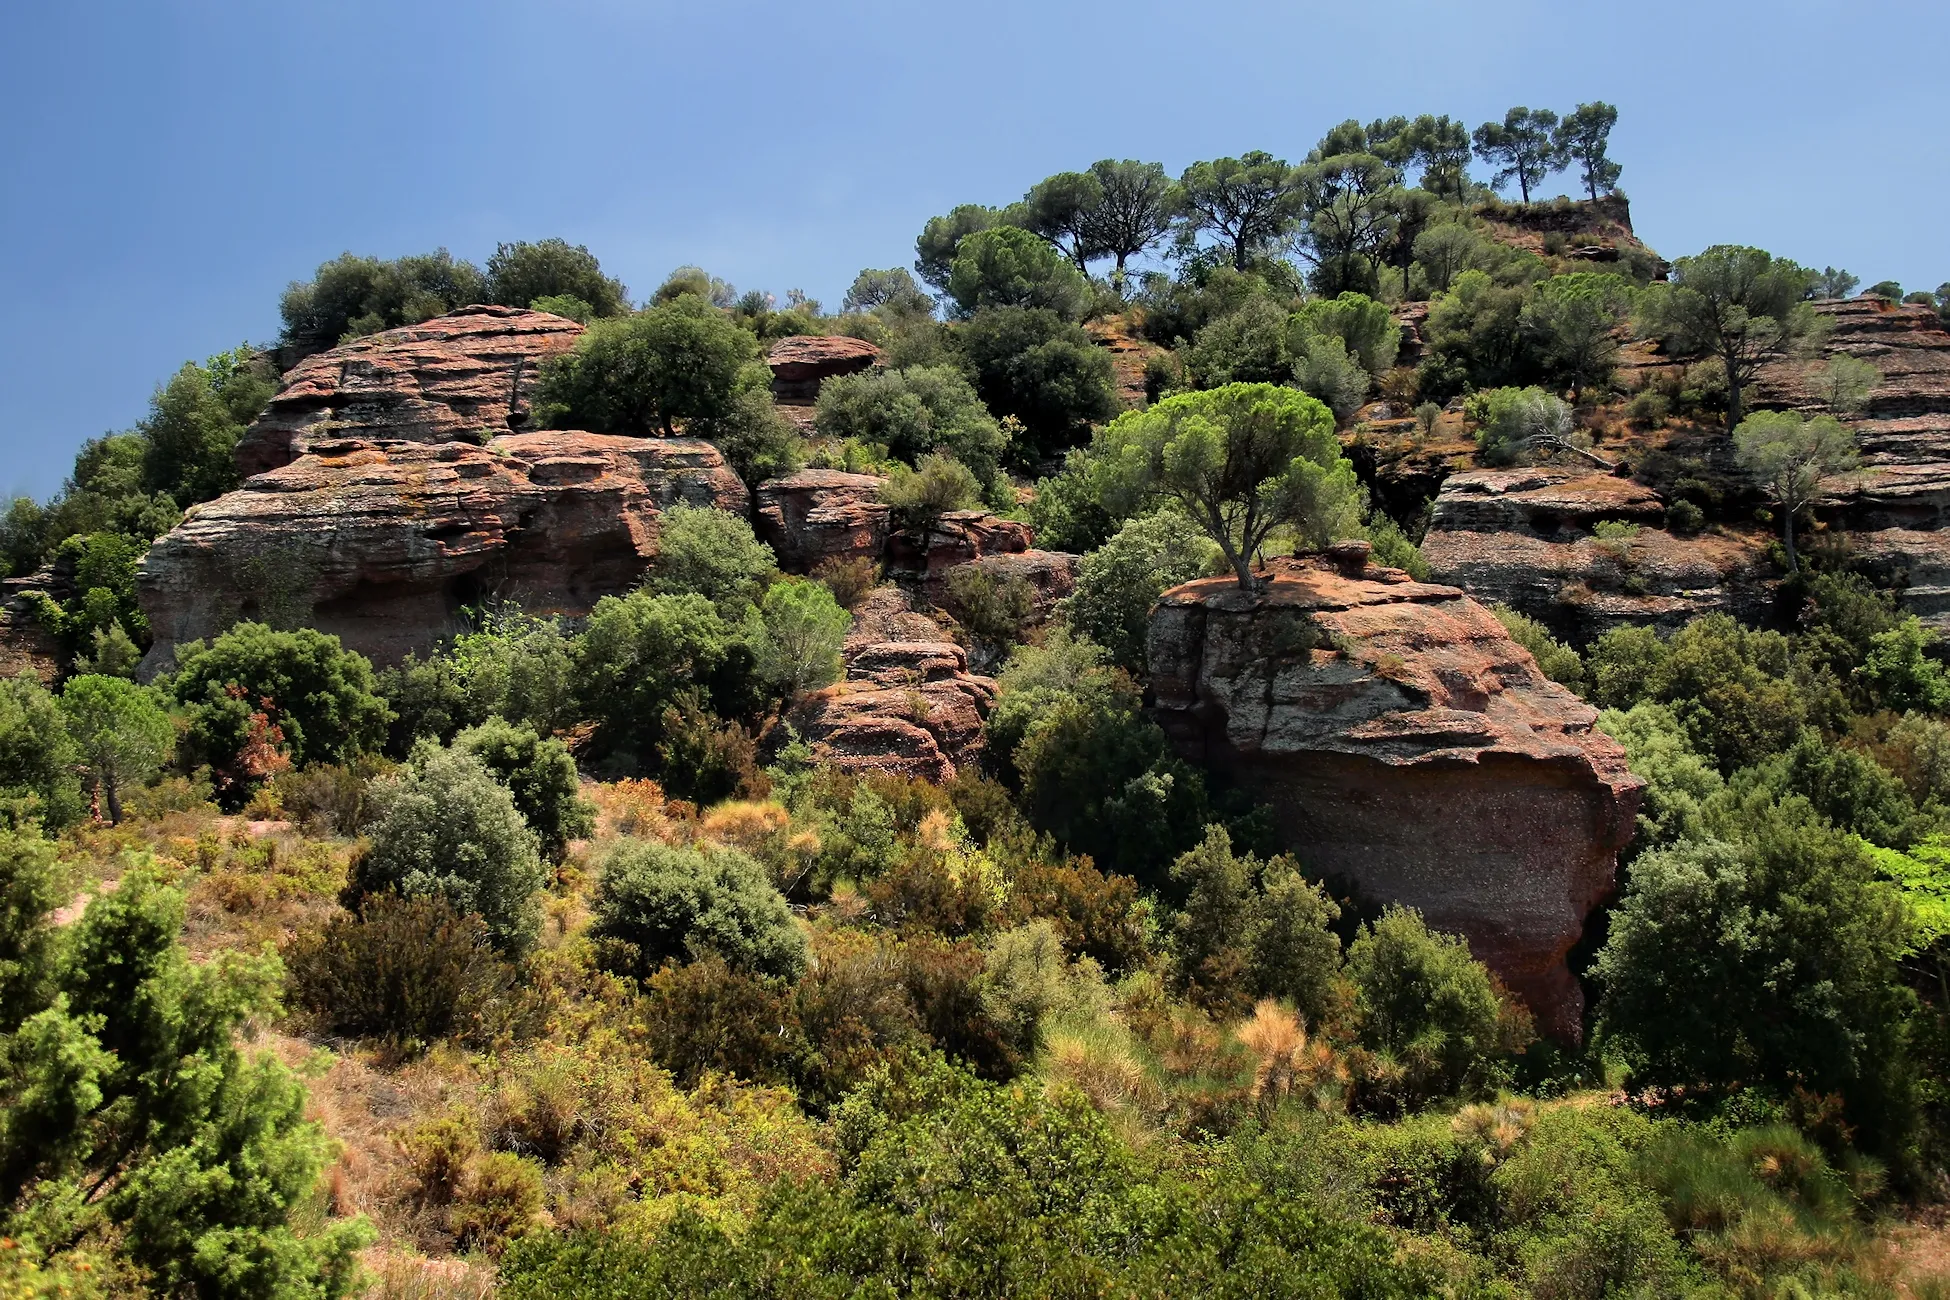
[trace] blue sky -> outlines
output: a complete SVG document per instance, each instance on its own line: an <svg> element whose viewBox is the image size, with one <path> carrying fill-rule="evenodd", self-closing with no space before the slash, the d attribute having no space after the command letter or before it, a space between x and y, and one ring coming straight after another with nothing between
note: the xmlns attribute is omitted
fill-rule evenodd
<svg viewBox="0 0 1950 1300"><path fill-rule="evenodd" d="M1429 111L1480 122L1517 103L1563 109L1598 98L1621 108L1613 144L1641 237L1669 257L1730 240L1916 288L1950 279L1943 229L1950 8L1937 0L1647 0L1632 6L1513 0L1402 0L1394 4L997 0L975 5L829 0L825 3L337 0L255 4L145 0L21 3L0 15L0 493L54 491L82 439L138 420L155 385L184 360L276 334L278 292L342 250L391 256L442 246L480 262L499 240L562 236L587 245L640 296L674 266L695 261L743 288L802 289L834 305L858 268L907 264L919 225L959 201L1006 202L1042 176L1108 156L1161 160L1174 173L1195 159L1263 148L1296 160L1337 120Z"/></svg>

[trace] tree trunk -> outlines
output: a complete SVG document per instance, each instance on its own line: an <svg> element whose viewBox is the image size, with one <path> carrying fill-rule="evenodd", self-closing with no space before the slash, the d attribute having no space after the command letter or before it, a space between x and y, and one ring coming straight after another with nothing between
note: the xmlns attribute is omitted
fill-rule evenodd
<svg viewBox="0 0 1950 1300"><path fill-rule="evenodd" d="M122 810L115 778L112 772L104 772L101 778L101 787L108 807L109 817L112 825L119 825L122 819Z"/></svg>
<svg viewBox="0 0 1950 1300"><path fill-rule="evenodd" d="M1794 510L1783 505L1784 537L1788 572L1791 577L1798 573L1798 560L1794 543Z"/></svg>
<svg viewBox="0 0 1950 1300"><path fill-rule="evenodd" d="M1743 382L1736 367L1723 355L1722 360L1728 383L1728 403L1727 426L1729 432L1738 426L1743 413Z"/></svg>

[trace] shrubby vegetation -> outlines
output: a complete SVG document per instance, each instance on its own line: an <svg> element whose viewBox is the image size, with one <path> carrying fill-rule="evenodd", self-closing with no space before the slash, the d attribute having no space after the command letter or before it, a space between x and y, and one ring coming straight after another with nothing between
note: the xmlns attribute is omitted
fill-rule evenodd
<svg viewBox="0 0 1950 1300"><path fill-rule="evenodd" d="M1340 123L1295 162L1261 150L1165 168L1112 159L928 221L908 270L863 270L837 313L679 267L638 307L586 250L555 240L500 245L481 271L447 256L336 259L287 294L279 349L226 353L173 375L138 428L90 442L53 502L15 502L0 524L8 574L57 565L70 593L39 608L62 642L62 681L0 681L0 1290L30 1294L341 1295L356 1292L366 1205L384 1239L378 1295L497 1281L509 1297L767 1294L1890 1295L1903 1269L1877 1231L1941 1177L1950 1067L1950 679L1937 635L1868 582L1804 509L1853 451L1838 422L1866 410L1880 377L1835 359L1809 377L1820 410L1752 411L1754 369L1801 356L1819 338L1807 300L1851 292L1855 278L1727 246L1659 268L1629 242L1598 262L1565 242L1589 208L1531 202L1560 170L1596 204L1616 188L1606 103L1467 126L1435 114ZM1778 626L1704 617L1670 634L1626 627L1584 644L1509 609L1495 615L1550 679L1588 699L1647 787L1616 900L1572 958L1591 995L1586 1044L1547 1043L1462 939L1320 877L1249 798L1178 754L1146 710L1148 611L1168 587L1205 575L1251 587L1262 558L1359 537L1418 577L1421 516L1360 482L1385 439L1496 463L1611 460L1619 411L1638 430L1724 423L1727 466L1654 464L1674 532L1738 525L1766 497L1782 535ZM802 462L877 473L898 527L977 506L1029 519L1041 545L1080 552L1075 591L1036 629L1029 587L969 565L941 580L942 627L1000 666L982 756L944 785L837 765L794 733L878 576L870 559L789 578L743 517L673 504L642 585L575 620L482 607L465 633L382 672L320 633L240 623L139 684L135 560L185 509L232 485L231 450L288 365L307 353L478 300L559 312L590 328L542 377L537 415L562 427L712 440L750 484ZM772 399L764 347L799 332L870 339L884 363L819 391L806 447ZM1678 361L1634 394L1620 392L1620 344L1636 333ZM1426 301L1420 362L1403 365L1399 308ZM1603 520L1593 534L1629 571L1635 525ZM323 1123L351 1144L338 1165L306 1114L306 1086ZM1468 172L1475 155L1525 201L1507 204ZM901 725L932 722L916 689Z"/></svg>

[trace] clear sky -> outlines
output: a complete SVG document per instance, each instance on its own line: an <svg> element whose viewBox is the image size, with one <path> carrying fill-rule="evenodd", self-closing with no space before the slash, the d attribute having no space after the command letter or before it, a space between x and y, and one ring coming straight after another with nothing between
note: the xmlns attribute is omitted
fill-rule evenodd
<svg viewBox="0 0 1950 1300"><path fill-rule="evenodd" d="M742 288L801 289L835 306L857 269L907 264L924 219L961 201L1008 202L1041 177L1109 156L1162 161L1174 174L1192 160L1262 148L1296 160L1337 120L1436 111L1476 124L1518 104L1558 109L1601 98L1621 109L1612 147L1641 237L1669 258L1733 240L1921 289L1947 280L1950 6L1936 0L1650 0L1631 5L1535 0L1399 0L1395 2L983 0L979 3L553 0L260 0L250 4L164 0L12 0L0 12L0 492L56 490L81 440L138 420L155 385L185 360L276 335L279 291L345 249L390 257L441 246L480 263L500 240L558 236L587 245L641 297L674 266L695 261Z"/></svg>

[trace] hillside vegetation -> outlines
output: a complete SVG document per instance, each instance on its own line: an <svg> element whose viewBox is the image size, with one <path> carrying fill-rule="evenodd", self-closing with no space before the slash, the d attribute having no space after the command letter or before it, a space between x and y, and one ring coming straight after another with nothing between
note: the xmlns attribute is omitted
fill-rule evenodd
<svg viewBox="0 0 1950 1300"><path fill-rule="evenodd" d="M1111 159L927 221L909 269L863 269L836 311L680 267L640 303L585 249L557 240L502 244L483 269L448 255L336 258L284 293L280 339L183 365L135 428L87 442L54 499L14 501L0 524L0 570L54 666L0 681L0 1296L371 1297L1063 1296L1920 1297L1950 1294L1940 1225L1950 1138L1950 693L1945 646L1827 509L1881 372L1823 349L1822 302L1852 295L1855 277L1728 245L1665 262L1633 237L1602 102L1481 125L1428 115L1339 124L1298 162L1257 151L1185 168ZM1462 937L1323 875L1233 772L1189 760L1152 715L1149 617L1163 592L1198 578L1250 600L1281 557L1349 555L1426 579L1427 482L1466 468L1545 465L1637 477L1675 536L1766 534L1768 616L1615 627L1579 643L1508 607L1496 616L1547 677L1589 703L1646 788L1617 888L1570 957L1588 1003L1581 1034L1549 1034ZM573 620L484 600L436 649L377 665L314 628L251 620L151 659L137 566L154 541L239 484L236 443L304 357L480 302L553 313L587 328L542 367L529 427L708 440L749 486L807 467L859 472L910 538L965 510L1082 558L1061 601L972 565L903 580L864 557L788 573L745 516L671 504L640 584ZM936 783L824 756L792 721L838 681L877 599L995 674L977 762ZM781 338L866 339L880 363L782 403L764 356ZM1757 376L1786 365L1820 398L1784 409ZM1358 666L1357 648L1324 636L1280 653ZM1594 542L1629 557L1640 524L1601 520ZM1532 200L1566 168L1584 199ZM1907 300L1950 315L1950 285Z"/></svg>

